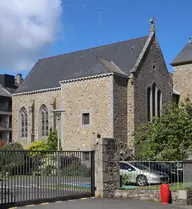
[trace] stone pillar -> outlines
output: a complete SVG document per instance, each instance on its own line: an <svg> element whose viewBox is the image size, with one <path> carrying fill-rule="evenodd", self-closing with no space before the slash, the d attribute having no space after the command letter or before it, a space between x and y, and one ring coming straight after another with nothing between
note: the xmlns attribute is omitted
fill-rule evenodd
<svg viewBox="0 0 192 209"><path fill-rule="evenodd" d="M127 94L127 143L129 148L134 152L134 140L135 122L135 108L134 94L135 96L134 87L134 76L132 73L129 78L127 90L128 91Z"/></svg>
<svg viewBox="0 0 192 209"><path fill-rule="evenodd" d="M55 109L55 105L56 101L55 97L52 97L51 100L49 107L49 129L52 128L52 131L55 131L55 127L56 129L55 124L55 119L53 111Z"/></svg>
<svg viewBox="0 0 192 209"><path fill-rule="evenodd" d="M119 140L114 139L102 138L98 140L95 150L95 180L96 192L96 196L99 197L105 198L110 197L110 198L114 196L114 191L119 188L120 178L119 160L120 160Z"/></svg>

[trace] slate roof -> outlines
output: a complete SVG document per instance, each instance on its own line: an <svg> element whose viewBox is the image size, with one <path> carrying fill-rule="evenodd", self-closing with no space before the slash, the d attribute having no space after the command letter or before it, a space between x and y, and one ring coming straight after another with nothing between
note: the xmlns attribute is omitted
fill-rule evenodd
<svg viewBox="0 0 192 209"><path fill-rule="evenodd" d="M192 43L190 42L188 42L188 43L181 51L171 63L172 66L181 64L186 63L192 62Z"/></svg>
<svg viewBox="0 0 192 209"><path fill-rule="evenodd" d="M116 72L121 73L128 75L130 70L132 69L148 37L143 37L134 39L111 44L75 52L56 56L47 58L41 59L37 62L15 93L20 93L33 91L38 90L51 88L55 88L60 86L59 81L91 76L102 74L110 72Z"/></svg>
<svg viewBox="0 0 192 209"><path fill-rule="evenodd" d="M0 87L0 96L5 97L11 97L11 94L7 91L9 90L5 89L1 84Z"/></svg>

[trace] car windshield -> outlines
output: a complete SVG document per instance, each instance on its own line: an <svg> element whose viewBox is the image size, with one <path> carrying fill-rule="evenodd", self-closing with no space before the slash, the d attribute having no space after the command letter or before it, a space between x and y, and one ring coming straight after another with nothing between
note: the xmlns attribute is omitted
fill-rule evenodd
<svg viewBox="0 0 192 209"><path fill-rule="evenodd" d="M130 164L139 169L144 170L149 170L149 168L144 165L141 164L137 162L131 162Z"/></svg>

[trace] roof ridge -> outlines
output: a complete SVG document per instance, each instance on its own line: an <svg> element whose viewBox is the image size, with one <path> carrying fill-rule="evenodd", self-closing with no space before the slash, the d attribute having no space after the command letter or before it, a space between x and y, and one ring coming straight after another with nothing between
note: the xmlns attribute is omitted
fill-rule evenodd
<svg viewBox="0 0 192 209"><path fill-rule="evenodd" d="M138 39L143 39L149 37L147 36L141 36L143 37L134 38L122 41L115 42L107 44L101 46L97 46L85 49L75 51L67 53L61 54L56 55L52 56L39 59L37 60L40 61L51 58L58 57L65 55L69 55L74 53L87 51L90 50L104 47L111 46L111 45L123 43L128 41L132 41Z"/></svg>

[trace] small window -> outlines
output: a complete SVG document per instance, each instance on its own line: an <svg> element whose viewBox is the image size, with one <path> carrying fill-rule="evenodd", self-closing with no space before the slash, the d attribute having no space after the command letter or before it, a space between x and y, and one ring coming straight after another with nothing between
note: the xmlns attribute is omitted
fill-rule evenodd
<svg viewBox="0 0 192 209"><path fill-rule="evenodd" d="M90 121L90 117L89 113L83 113L82 116L82 124L85 125L89 125Z"/></svg>

